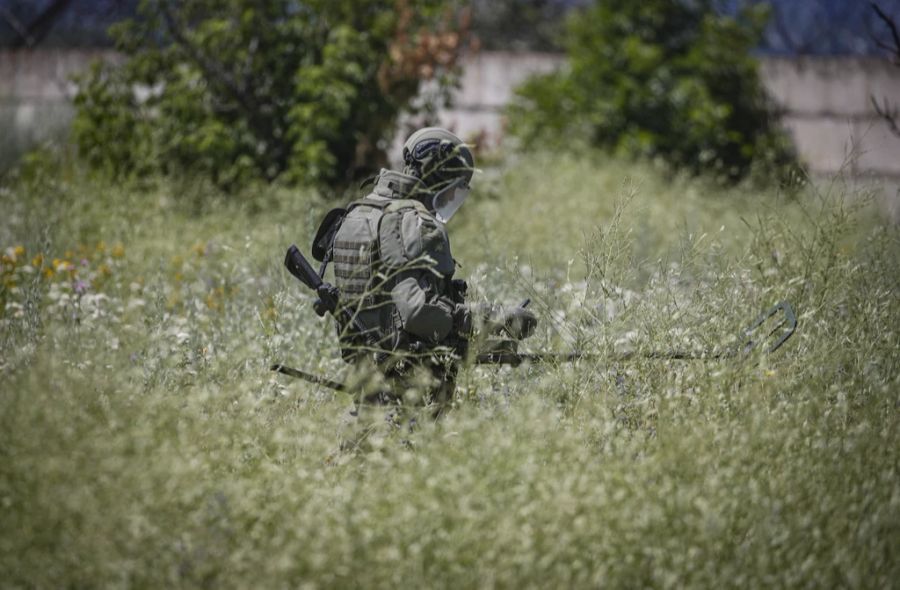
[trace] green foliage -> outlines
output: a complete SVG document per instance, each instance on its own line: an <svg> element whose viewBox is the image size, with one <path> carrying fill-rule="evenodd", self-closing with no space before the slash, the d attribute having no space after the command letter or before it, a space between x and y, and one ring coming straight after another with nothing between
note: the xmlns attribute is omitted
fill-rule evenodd
<svg viewBox="0 0 900 590"><path fill-rule="evenodd" d="M566 39L568 69L532 79L519 88L516 101L510 108L511 130L529 146L544 143L574 149L583 144L598 146L627 156L665 160L675 167L734 181L746 176L754 167L767 174L791 164L791 152L760 82L756 60L749 54L759 40L768 14L760 7L746 10L737 18L717 14L711 1L657 0L636 3L629 0L604 0L570 16Z"/></svg>
<svg viewBox="0 0 900 590"><path fill-rule="evenodd" d="M575 365L464 369L457 404L442 421L389 439L383 450L355 457L335 455L339 421L350 405L348 398L270 373L275 360L342 379L334 326L314 314L312 298L281 266L285 244L308 244L322 212L287 187L267 187L253 196L267 205L254 212L249 199L203 200L199 216L165 179L148 191L86 179L78 167L0 187L0 287L7 304L0 313L0 570L10 587L589 587L890 587L900 577L899 538L900 392L900 228L870 218L861 195L839 183L805 189L788 201L779 193L660 177L649 166L586 154L526 157L512 167L485 171L474 186L498 196L472 199L450 223L451 241L474 298L517 302L529 294L542 320L530 350L569 350L574 342L599 350L719 347L767 305L786 297L800 314L798 332L776 355L731 362L581 362Z"/></svg>
<svg viewBox="0 0 900 590"><path fill-rule="evenodd" d="M393 132L398 114L411 106L422 79L435 76L442 91L449 86L460 39L447 16L453 2L446 0L321 0L299 3L289 0L237 0L225 3L208 0L143 0L140 18L114 26L111 33L125 58L121 63L98 64L80 81L73 132L81 153L93 167L117 176L191 172L207 176L220 186L236 186L255 178L321 185L343 184L372 171L384 163L384 140Z"/></svg>

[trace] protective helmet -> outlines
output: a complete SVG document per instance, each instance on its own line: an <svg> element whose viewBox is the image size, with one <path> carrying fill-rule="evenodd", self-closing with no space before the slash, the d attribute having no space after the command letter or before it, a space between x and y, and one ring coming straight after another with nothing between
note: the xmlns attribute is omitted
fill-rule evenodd
<svg viewBox="0 0 900 590"><path fill-rule="evenodd" d="M446 129L434 127L427 127L417 131L409 137L403 147L404 173L420 179L428 194L424 198L425 203L441 221L446 222L459 209L469 192L469 184L474 172L474 160L471 150L463 143L461 139Z"/></svg>

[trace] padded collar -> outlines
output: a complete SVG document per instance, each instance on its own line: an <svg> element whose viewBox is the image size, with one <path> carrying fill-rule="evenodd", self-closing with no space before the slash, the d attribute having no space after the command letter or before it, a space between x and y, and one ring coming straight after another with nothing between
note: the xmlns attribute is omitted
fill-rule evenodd
<svg viewBox="0 0 900 590"><path fill-rule="evenodd" d="M422 190L421 181L415 177L391 170L382 169L376 181L373 191L378 196L394 199L405 199L416 198Z"/></svg>

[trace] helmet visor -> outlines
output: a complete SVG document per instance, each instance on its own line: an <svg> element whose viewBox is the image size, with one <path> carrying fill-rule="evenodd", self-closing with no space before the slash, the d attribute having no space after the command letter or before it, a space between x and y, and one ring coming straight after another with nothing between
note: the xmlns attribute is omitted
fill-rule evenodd
<svg viewBox="0 0 900 590"><path fill-rule="evenodd" d="M432 209L439 220L444 223L447 223L462 205L469 193L470 189L464 178L458 178L447 187L434 195L432 202Z"/></svg>

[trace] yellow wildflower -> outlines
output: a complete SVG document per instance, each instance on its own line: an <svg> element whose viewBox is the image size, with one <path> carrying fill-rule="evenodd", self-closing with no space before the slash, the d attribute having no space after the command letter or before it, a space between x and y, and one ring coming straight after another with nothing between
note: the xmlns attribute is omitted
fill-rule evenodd
<svg viewBox="0 0 900 590"><path fill-rule="evenodd" d="M26 251L24 247L24 246L19 245L19 246L14 247L13 252L16 258L18 258L24 256Z"/></svg>
<svg viewBox="0 0 900 590"><path fill-rule="evenodd" d="M111 270L110 268L107 264L103 263L105 264L101 264L98 268L99 273L103 276L107 276L111 275Z"/></svg>
<svg viewBox="0 0 900 590"><path fill-rule="evenodd" d="M96 246L96 250L97 252L103 254L106 250L106 245L104 241L99 241Z"/></svg>
<svg viewBox="0 0 900 590"><path fill-rule="evenodd" d="M124 257L125 253L125 249L123 244L118 243L112 248L111 255L115 258L120 258Z"/></svg>
<svg viewBox="0 0 900 590"><path fill-rule="evenodd" d="M43 254L39 253L33 257L31 262L32 266L36 268L40 268L43 264Z"/></svg>
<svg viewBox="0 0 900 590"><path fill-rule="evenodd" d="M43 273L46 278L50 279L54 276L55 272L53 268L49 266L43 270Z"/></svg>
<svg viewBox="0 0 900 590"><path fill-rule="evenodd" d="M192 247L193 252L199 257L205 256L206 252L206 244L199 242Z"/></svg>

